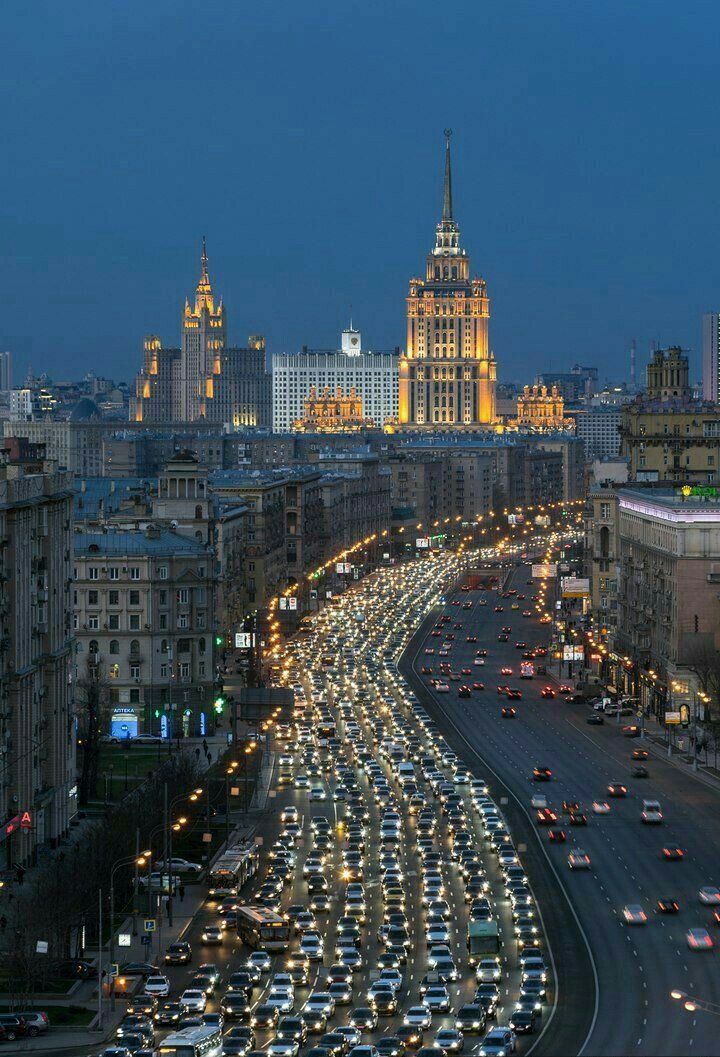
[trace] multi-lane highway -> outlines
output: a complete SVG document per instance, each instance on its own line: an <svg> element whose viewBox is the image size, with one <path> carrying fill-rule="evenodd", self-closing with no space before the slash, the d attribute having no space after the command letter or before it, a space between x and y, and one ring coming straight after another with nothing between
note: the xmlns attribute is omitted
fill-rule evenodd
<svg viewBox="0 0 720 1057"><path fill-rule="evenodd" d="M688 1012L669 996L674 988L711 1002L720 1002L718 950L690 950L686 940L687 929L701 927L720 940L712 907L700 902L699 889L720 883L719 793L654 754L646 762L648 777L634 779L631 754L640 742L623 737L618 723L608 718L602 726L588 724L589 706L541 696L541 687L558 683L547 676L521 681L518 677L522 653L514 644L547 645L547 628L540 624L530 598L538 588L528 583L529 568L522 565L513 570L503 587L529 598L499 597L497 592L457 591L448 597L443 611L461 623L447 657L455 673L472 664L478 649L488 649L486 663L461 682L484 681L486 690L458 697L459 681L449 681L449 692L437 693L422 667L438 667L438 609L414 638L401 666L455 748L465 751L474 770L484 769L495 797L508 796L507 816L528 843L524 859L547 926L561 985L556 1022L536 1052L601 1054L636 1054L720 1053L718 1018L703 1012ZM547 826L537 826L530 796L539 791L547 795L568 838L566 843L550 843ZM572 827L562 813L563 801L580 801L588 820L587 827ZM642 824L642 799L658 799L664 816L661 826ZM590 871L569 870L567 858L572 846L580 846L590 855ZM648 923L629 927L623 920L623 908L635 904L641 905ZM523 699L506 702L496 691L505 682L521 690ZM552 782L537 784L530 780L535 766L551 768ZM656 911L659 899L676 900L680 912L669 916ZM665 861L662 849L667 845L684 849L683 861ZM628 788L625 798L609 798L608 785L619 781ZM510 703L517 709L514 718L502 718L500 705ZM606 815L593 812L594 801L606 802L611 808ZM506 643L497 640L503 625L513 628ZM513 677L500 675L503 667L513 668ZM527 605L534 616L522 617Z"/></svg>

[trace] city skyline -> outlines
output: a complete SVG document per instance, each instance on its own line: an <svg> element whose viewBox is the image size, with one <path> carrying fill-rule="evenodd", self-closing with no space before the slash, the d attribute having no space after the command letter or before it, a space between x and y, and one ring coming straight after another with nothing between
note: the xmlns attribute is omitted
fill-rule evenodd
<svg viewBox="0 0 720 1057"><path fill-rule="evenodd" d="M414 106L436 46L430 19L396 17L380 22L378 11L343 5L329 26L314 12L290 12L279 28L260 14L249 19L210 1L199 24L167 21L169 7L161 2L150 12L147 38L107 10L93 11L91 35L47 7L48 43L35 35L32 16L15 13L15 46L6 72L16 101L8 119L7 144L16 164L4 175L7 209L1 223L0 279L7 293L0 347L13 350L17 380L29 364L65 377L104 362L106 374L121 374L149 331L173 334L179 298L194 283L197 241L207 233L220 292L233 307L234 333L265 333L269 352L297 352L303 344L327 345L353 314L373 347L402 345L404 284L427 249L439 195L438 132L452 125L459 178L455 193L464 233L493 289L493 347L504 379L528 377L539 358L546 368L566 368L574 362L604 362L613 376L627 373L627 348L636 337L640 370L652 341L692 348L693 375L698 374L703 312L713 311L718 272L707 208L720 159L704 135L714 91L713 23L720 16L705 7L703 39L670 4L655 4L653 22L611 3L578 19L570 5L526 13L461 11L468 33L453 46L451 83L423 100L422 119ZM199 70L184 80L162 73L179 51ZM405 79L399 78L391 56L400 44L415 58ZM210 44L226 60L237 50L245 62L200 63ZM674 77L673 55L691 47L694 64ZM185 145L202 122L210 156ZM79 156L73 144L92 126L92 149ZM345 61L359 70L360 97L344 74ZM541 55L533 43L541 30L547 43ZM275 66L266 73L263 60L272 51ZM229 111L234 132L225 137Z"/></svg>

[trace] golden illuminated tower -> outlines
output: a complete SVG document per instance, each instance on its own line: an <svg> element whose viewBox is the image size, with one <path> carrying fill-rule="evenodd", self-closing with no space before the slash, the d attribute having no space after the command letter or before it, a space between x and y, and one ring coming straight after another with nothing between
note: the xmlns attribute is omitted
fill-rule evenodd
<svg viewBox="0 0 720 1057"><path fill-rule="evenodd" d="M183 316L180 374L179 406L174 417L186 422L195 420L201 414L201 404L205 397L206 379L213 374L215 361L226 345L226 318L222 298L216 305L208 273L208 261L205 238L203 237L201 260L201 274L196 290L194 309L186 298Z"/></svg>
<svg viewBox="0 0 720 1057"><path fill-rule="evenodd" d="M495 419L496 363L488 345L489 302L485 280L469 278L470 258L460 246L459 228L453 216L450 146L451 130L446 130L445 170L442 218L436 229L436 245L427 258L425 279L411 279L407 304L407 345L399 365L399 422L410 427L435 428L469 428L491 424Z"/></svg>

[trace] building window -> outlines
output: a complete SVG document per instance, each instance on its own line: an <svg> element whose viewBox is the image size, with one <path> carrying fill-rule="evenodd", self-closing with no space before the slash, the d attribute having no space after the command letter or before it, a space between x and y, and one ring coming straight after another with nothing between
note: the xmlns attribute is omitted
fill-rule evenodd
<svg viewBox="0 0 720 1057"><path fill-rule="evenodd" d="M168 677L168 665L164 663L160 665L160 678L165 679Z"/></svg>
<svg viewBox="0 0 720 1057"><path fill-rule="evenodd" d="M108 630L119 630L119 614L110 614L108 617Z"/></svg>
<svg viewBox="0 0 720 1057"><path fill-rule="evenodd" d="M119 605L119 591L115 590L110 590L108 593L108 604L111 606L115 606Z"/></svg>
<svg viewBox="0 0 720 1057"><path fill-rule="evenodd" d="M204 612L199 612L196 619L197 629L204 629L206 620Z"/></svg>
<svg viewBox="0 0 720 1057"><path fill-rule="evenodd" d="M89 567L88 572L88 580L99 580L99 571L97 567Z"/></svg>
<svg viewBox="0 0 720 1057"><path fill-rule="evenodd" d="M110 567L108 571L110 580L119 580L119 567Z"/></svg>
<svg viewBox="0 0 720 1057"><path fill-rule="evenodd" d="M140 676L140 666L135 664L130 664L130 678L135 680L139 680Z"/></svg>
<svg viewBox="0 0 720 1057"><path fill-rule="evenodd" d="M88 605L94 606L98 605L98 590L90 590L88 593Z"/></svg>
<svg viewBox="0 0 720 1057"><path fill-rule="evenodd" d="M206 667L204 661L199 661L198 666L198 673L200 677L204 677L206 673Z"/></svg>
<svg viewBox="0 0 720 1057"><path fill-rule="evenodd" d="M115 663L109 666L109 677L112 679L117 679L119 676L119 663Z"/></svg>
<svg viewBox="0 0 720 1057"><path fill-rule="evenodd" d="M135 590L131 590L129 593L129 604L135 606L140 605L140 595L139 591Z"/></svg>
<svg viewBox="0 0 720 1057"><path fill-rule="evenodd" d="M168 580L168 567L164 566L160 566L158 569L158 576L160 580Z"/></svg>
<svg viewBox="0 0 720 1057"><path fill-rule="evenodd" d="M129 572L131 580L136 581L140 580L140 567L130 567Z"/></svg>
<svg viewBox="0 0 720 1057"><path fill-rule="evenodd" d="M140 614L129 614L129 630L140 630Z"/></svg>
<svg viewBox="0 0 720 1057"><path fill-rule="evenodd" d="M190 662L182 662L180 665L180 672L181 678L186 679L190 677Z"/></svg>
<svg viewBox="0 0 720 1057"><path fill-rule="evenodd" d="M163 606L167 604L167 591L163 589L159 593L159 604Z"/></svg>
<svg viewBox="0 0 720 1057"><path fill-rule="evenodd" d="M600 505L600 515L601 519L605 520L609 519L610 515L610 504L606 502L602 502Z"/></svg>
<svg viewBox="0 0 720 1057"><path fill-rule="evenodd" d="M109 651L110 655L119 655L120 650L119 649L119 640L111 640L109 644Z"/></svg>
<svg viewBox="0 0 720 1057"><path fill-rule="evenodd" d="M180 588L177 593L177 602L180 604L189 604L189 588Z"/></svg>
<svg viewBox="0 0 720 1057"><path fill-rule="evenodd" d="M178 620L177 625L179 629L187 629L189 626L189 620L187 614L182 614L178 616Z"/></svg>
<svg viewBox="0 0 720 1057"><path fill-rule="evenodd" d="M99 620L98 616L88 616L87 624L88 630L99 630Z"/></svg>
<svg viewBox="0 0 720 1057"><path fill-rule="evenodd" d="M159 615L159 630L167 630L168 625L168 621L167 614L163 613Z"/></svg>

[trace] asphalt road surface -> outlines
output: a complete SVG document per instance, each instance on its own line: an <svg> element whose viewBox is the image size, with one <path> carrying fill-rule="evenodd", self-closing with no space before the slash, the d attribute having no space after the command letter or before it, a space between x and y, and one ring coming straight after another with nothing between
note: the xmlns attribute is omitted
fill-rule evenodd
<svg viewBox="0 0 720 1057"><path fill-rule="evenodd" d="M720 1053L720 1021L708 1012L688 1012L669 995L674 988L707 1002L720 1003L720 952L689 950L686 940L687 929L704 926L717 943L720 934L710 906L700 904L699 888L720 883L720 799L717 792L663 760L650 756L647 779L632 778L631 751L642 743L625 738L613 718L601 726L587 725L590 706L540 697L541 687L558 683L547 676L520 681L518 640L532 646L547 645L547 630L536 617L522 617L523 601L513 610L513 598L498 598L496 592L457 591L434 614L449 613L461 624L448 656L454 671L472 665L477 649L488 649L487 663L461 682L481 680L487 688L468 699L457 697L458 681L451 681L449 693L437 693L420 672L422 666L438 667L438 637L431 637L435 619L427 620L406 653L400 668L413 671L416 689L453 745L477 753L496 799L505 788L511 795L506 813L529 837L524 861L545 919L561 985L555 1024L535 1052L560 1053L582 1052L587 1055ZM534 792L547 794L569 839L565 844L550 844L546 828L535 825L529 801ZM562 815L562 800L581 802L587 814L588 827L571 827ZM659 799L665 819L661 825L644 825L640 819L643 798ZM530 597L537 588L528 584L529 567L515 568L505 586ZM581 846L591 857L590 871L570 871L566 859L572 846ZM624 906L639 903L648 917L645 925L628 927L621 918ZM670 917L656 912L657 899L672 898L679 902L680 912ZM506 682L522 691L522 700L507 702L497 694L497 686ZM676 844L686 851L682 862L664 861L662 846ZM552 769L552 782L539 784L530 780L535 765ZM608 785L617 780L628 786L627 798L608 799ZM593 814L592 803L597 800L609 802L609 814ZM501 718L501 705L510 702L517 709L515 718ZM502 625L513 628L508 642L497 641ZM501 676L503 666L513 667L513 677ZM467 635L477 636L477 643L466 643Z"/></svg>

